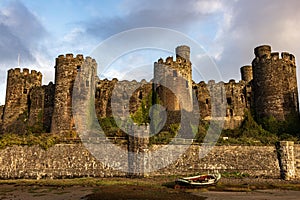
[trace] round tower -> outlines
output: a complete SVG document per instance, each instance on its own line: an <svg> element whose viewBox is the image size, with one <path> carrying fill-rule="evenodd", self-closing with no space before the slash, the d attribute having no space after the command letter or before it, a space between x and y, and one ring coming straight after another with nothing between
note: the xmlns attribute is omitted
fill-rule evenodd
<svg viewBox="0 0 300 200"><path fill-rule="evenodd" d="M261 58L265 56L268 58L270 58L271 52L271 46L267 45L263 45L256 47L254 50L254 52L255 56Z"/></svg>
<svg viewBox="0 0 300 200"><path fill-rule="evenodd" d="M54 104L54 108L52 117L51 130L52 133L60 133L72 130L74 126L72 115L72 92L74 83L77 73L81 71L81 69L84 59L82 55L78 55L75 57L73 57L73 54L67 54L66 56L62 55L56 58L55 71L55 85Z"/></svg>
<svg viewBox="0 0 300 200"><path fill-rule="evenodd" d="M168 111L179 111L180 109L184 109L187 111L192 111L193 107L192 98L192 68L190 60L190 48L184 45L176 47L176 59L174 62L173 57L168 57L165 61L161 59L154 63L154 81L155 85L154 88Z"/></svg>
<svg viewBox="0 0 300 200"><path fill-rule="evenodd" d="M37 86L41 86L42 80L42 74L34 70L30 72L28 69L24 68L22 72L20 68L17 68L8 70L7 82L6 95L4 111L3 120L3 126L5 130L8 125L14 122L18 119L21 114L26 114L28 111L28 101L30 92L32 88Z"/></svg>
<svg viewBox="0 0 300 200"><path fill-rule="evenodd" d="M176 57L180 57L186 59L184 60L190 61L190 47L185 45L181 45L180 47L179 45L176 49Z"/></svg>
<svg viewBox="0 0 300 200"><path fill-rule="evenodd" d="M294 56L288 53L282 53L280 58L278 53L271 53L271 47L267 45L263 45L255 48L254 52L256 56L252 63L253 69L253 82L254 106L255 111L257 119L261 119L267 117L273 117L280 121L284 121L288 119L294 118L298 118L298 97L296 73L296 69L295 60Z"/></svg>
<svg viewBox="0 0 300 200"><path fill-rule="evenodd" d="M248 66L244 66L240 69L241 71L241 76L242 80L243 80L248 83L249 82L253 79L253 75L252 66L250 65L246 65Z"/></svg>

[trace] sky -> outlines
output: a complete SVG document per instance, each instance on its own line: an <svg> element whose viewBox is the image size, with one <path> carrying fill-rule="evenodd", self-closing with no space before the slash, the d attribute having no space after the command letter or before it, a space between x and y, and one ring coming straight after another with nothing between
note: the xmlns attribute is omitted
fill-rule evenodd
<svg viewBox="0 0 300 200"><path fill-rule="evenodd" d="M277 0L193 0L186 1L178 0L56 0L49 1L30 0L0 0L0 104L5 104L6 77L8 69L18 67L18 55L20 55L20 67L38 70L43 73L43 84L48 84L49 81L54 81L54 71L55 59L58 55L68 53L90 55L97 46L116 34L136 28L155 27L173 30L183 34L199 44L211 58L216 65L222 78L226 82L231 79L240 80L240 67L250 64L254 57L253 48L263 44L268 44L272 46L272 51L289 52L296 56L296 63L300 55L300 1L296 0L283 1ZM109 70L102 74L101 78L110 78L114 77L121 78L125 72L132 74L133 66L141 65L146 66L144 70L152 72L152 63L160 57L166 57L170 52L161 51L149 52L144 50L132 53L117 60L113 63ZM194 80L198 82L202 80Z"/></svg>

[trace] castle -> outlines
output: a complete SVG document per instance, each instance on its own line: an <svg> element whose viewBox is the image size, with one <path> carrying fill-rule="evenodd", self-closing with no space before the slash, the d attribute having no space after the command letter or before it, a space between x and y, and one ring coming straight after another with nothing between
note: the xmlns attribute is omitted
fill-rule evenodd
<svg viewBox="0 0 300 200"><path fill-rule="evenodd" d="M97 76L97 64L95 60L89 57L84 58L81 54L75 57L71 54L61 55L56 59L55 68L55 84L51 82L47 85L42 85L42 74L34 70L22 69L17 68L8 70L6 96L5 105L1 107L1 133L10 133L21 132L29 126L37 126L45 132L60 133L76 130L72 112L72 96L75 80L77 75L87 76L85 80L78 83L87 88L95 94L95 107L98 118L110 117L116 114L121 117L126 109L132 114L140 107L144 98L155 92L168 112L177 112L183 109L188 112L193 112L195 106L199 106L198 113L200 119L208 121L211 119L212 109L211 96L209 86L220 84L213 81L195 83L192 79L192 64L190 60L190 48L185 45L176 47L176 58L169 57L164 60L160 59L154 63L154 78L150 83L143 80L141 82L124 80L120 82L116 79L110 80L100 80ZM272 53L270 46L265 45L254 48L255 57L251 66L245 66L241 68L241 81L231 80L227 83L222 83L224 87L224 100L226 104L226 112L224 116L224 129L233 129L239 127L243 121L245 112L251 108L257 119L273 116L276 120L283 121L293 118L299 121L299 109L295 57L291 54L284 52L279 57L279 53ZM120 103L112 100L113 90L115 89ZM126 88L118 87L126 82ZM169 119L170 124L173 119Z"/></svg>

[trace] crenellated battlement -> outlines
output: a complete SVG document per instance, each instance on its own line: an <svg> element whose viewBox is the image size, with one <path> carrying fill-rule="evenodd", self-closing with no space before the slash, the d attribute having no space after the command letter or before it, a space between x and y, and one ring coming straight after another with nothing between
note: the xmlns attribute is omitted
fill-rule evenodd
<svg viewBox="0 0 300 200"><path fill-rule="evenodd" d="M194 85L202 87L206 87L208 85L245 85L246 82L243 80L235 81L237 80L231 79L227 82L221 81L216 82L215 80L210 80L206 83L205 81L201 81L198 83L194 83Z"/></svg>
<svg viewBox="0 0 300 200"><path fill-rule="evenodd" d="M117 78L100 80L97 76L97 65L96 60L88 56L68 54L57 56L55 66L55 84L51 83L42 90L41 86L42 74L35 70L15 68L8 71L8 79L5 108L2 122L5 126L17 119L20 114L28 112L32 122L37 119L40 113L45 113L43 124L54 133L61 133L76 129L72 113L72 91L74 87L87 88L86 96L91 97L95 92L95 101L96 113L98 117L113 117L113 106L119 117L126 116L127 109L131 115L138 110L147 97L154 91L161 105L165 107L167 111L173 114L183 109L188 112L197 110L202 120L211 120L212 112L217 111L216 104L226 106L226 115L222 115L225 129L233 129L240 126L244 118L245 110L253 109L258 114L258 118L273 115L279 120L284 120L288 115L299 112L297 86L295 56L287 52L272 52L270 45L262 45L254 49L255 57L251 65L242 66L240 70L242 79L238 81L232 79L227 82L211 80L195 83L192 79L192 64L190 60L190 49L187 45L177 46L175 51L176 57L170 56L164 59L160 58L154 64L154 76L151 81L141 80L118 80ZM219 98L215 103L215 96ZM76 81L80 77L80 82ZM115 99L112 95L117 95Z"/></svg>
<svg viewBox="0 0 300 200"><path fill-rule="evenodd" d="M69 53L64 55L60 55L56 58L60 60L76 59L83 59L84 58L82 54L77 54L75 58L74 55L75 54Z"/></svg>
<svg viewBox="0 0 300 200"><path fill-rule="evenodd" d="M88 56L85 58L85 62L91 63L95 63L96 65L96 60ZM80 59L82 59L81 57Z"/></svg>
<svg viewBox="0 0 300 200"><path fill-rule="evenodd" d="M64 65L65 63L78 62L82 62L84 60L84 56L81 54L76 55L76 57L74 57L74 55L70 53L69 53L65 55L59 55L56 59L56 66L60 65Z"/></svg>
<svg viewBox="0 0 300 200"><path fill-rule="evenodd" d="M255 56L261 58L263 57L270 58L271 54L271 46L267 45L263 45L256 47L254 50Z"/></svg>
<svg viewBox="0 0 300 200"><path fill-rule="evenodd" d="M24 76L24 77L28 76L35 77L38 79L42 79L42 73L40 72L35 71L37 70L31 70L31 71L27 68L22 68L24 69L19 68L15 68L13 69L9 69L8 72L8 76Z"/></svg>
<svg viewBox="0 0 300 200"><path fill-rule="evenodd" d="M259 62L263 63L268 62L288 62L289 65L293 67L297 67L296 66L295 56L294 55L287 52L282 52L281 54L278 52L271 52L271 46L267 45L261 45L263 46L256 47L254 51L255 53L256 58L252 61L257 63Z"/></svg>
<svg viewBox="0 0 300 200"><path fill-rule="evenodd" d="M296 115L293 113L298 113L298 94L297 90L296 69L296 64L294 55L287 52L282 52L281 54L278 52L271 52L271 47L267 45L257 47L254 51L256 56L252 62L253 70L253 90L255 95L261 98L254 98L254 105L256 110L257 118L261 118L273 116L278 120L284 121L289 115ZM287 98L291 99L289 103L286 103Z"/></svg>
<svg viewBox="0 0 300 200"><path fill-rule="evenodd" d="M170 56L165 59L165 60L161 58L156 62L154 63L158 64L171 65L171 66L181 64L178 66L184 66L184 64L190 64L189 60L186 60L180 57L176 57L175 61L173 56Z"/></svg>

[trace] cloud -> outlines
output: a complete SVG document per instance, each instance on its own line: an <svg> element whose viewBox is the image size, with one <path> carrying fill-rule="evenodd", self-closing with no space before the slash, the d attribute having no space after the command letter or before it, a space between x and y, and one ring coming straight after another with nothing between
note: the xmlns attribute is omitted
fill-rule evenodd
<svg viewBox="0 0 300 200"><path fill-rule="evenodd" d="M18 61L18 54L20 54L21 62L21 67L33 68L37 69L40 66L46 67L45 64L49 62L40 63L41 61L45 61L47 56L47 49L45 45L43 45L45 40L48 35L47 31L39 21L36 16L29 11L23 4L18 1L10 1L5 7L1 7L0 12L0 69L1 73L0 80L2 84L0 84L0 88L5 88L7 69L17 67ZM0 93L0 102L4 103L5 92Z"/></svg>
<svg viewBox="0 0 300 200"><path fill-rule="evenodd" d="M225 79L234 78L239 78L239 69L242 65L251 64L254 57L253 49L257 46L264 44L268 44L271 45L274 51L287 51L300 57L300 50L299 46L300 38L300 14L298 10L300 2L296 0L293 0L286 2L278 0L265 0L261 1L239 1L232 5L227 11L230 16L230 22L216 40L216 44L219 48L219 55L217 63L220 67Z"/></svg>
<svg viewBox="0 0 300 200"><path fill-rule="evenodd" d="M39 42L44 39L47 33L43 26L39 22L35 16L22 4L18 1L11 2L5 7L0 10L0 57L2 67L4 62L5 66L6 65L17 65L17 55L21 54L22 61L27 64L28 63L36 63L36 60L32 52L33 51L41 48ZM13 66L6 66L9 67Z"/></svg>
<svg viewBox="0 0 300 200"><path fill-rule="evenodd" d="M239 68L244 65L251 64L254 57L253 50L256 46L263 44L271 44L273 51L287 51L300 56L300 49L297 44L300 42L300 13L298 10L300 2L296 0L290 0L288 3L280 0L268 0L256 1L234 0L230 1L220 0L199 0L183 1L177 0L167 1L162 1L156 0L152 1L140 0L142 1L126 0L119 6L120 13L109 18L101 17L94 18L82 24L85 29L85 33L102 40L112 35L132 28L153 26L158 27L170 28L184 33L196 40L204 47L215 60L225 81L233 78L239 80L240 76Z"/></svg>
<svg viewBox="0 0 300 200"><path fill-rule="evenodd" d="M192 0L188 1L174 0L167 0L163 1L157 0L150 1L144 0L137 1L133 0L126 0L119 6L121 15L116 15L113 17L108 18L98 17L84 23L87 33L99 38L103 39L125 30L142 27L161 27L174 29L186 33L190 30L193 30L198 27L192 27L196 24L199 25L199 23L204 22L222 9L224 2L219 0Z"/></svg>

